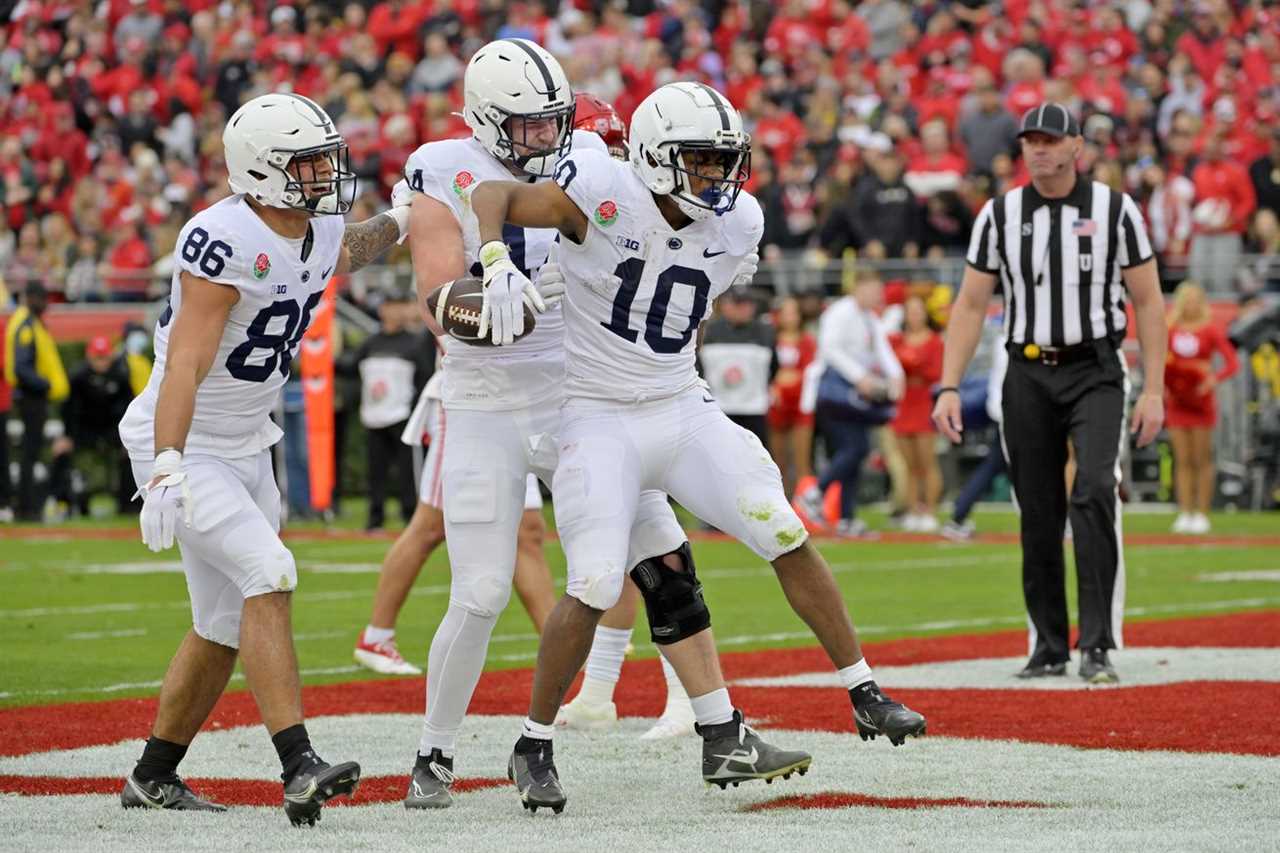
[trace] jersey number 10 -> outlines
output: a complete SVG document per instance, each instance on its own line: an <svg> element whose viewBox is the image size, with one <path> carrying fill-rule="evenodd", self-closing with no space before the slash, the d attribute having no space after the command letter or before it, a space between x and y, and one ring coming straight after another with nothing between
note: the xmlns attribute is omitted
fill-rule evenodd
<svg viewBox="0 0 1280 853"><path fill-rule="evenodd" d="M689 343L706 312L711 282L703 271L679 265L672 265L658 275L655 288L645 320L644 339L650 349L660 354L674 354L683 350ZM630 328L630 314L644 271L645 259L633 257L620 263L613 272L622 282L613 303L610 321L601 323L606 329L633 343L639 338L639 331ZM693 301L687 326L679 337L669 338L664 335L664 326L672 294L677 284L694 288Z"/></svg>

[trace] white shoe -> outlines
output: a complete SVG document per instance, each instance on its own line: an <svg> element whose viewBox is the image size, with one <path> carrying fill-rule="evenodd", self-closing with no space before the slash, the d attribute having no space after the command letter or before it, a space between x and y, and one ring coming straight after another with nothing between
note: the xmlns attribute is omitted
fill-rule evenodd
<svg viewBox="0 0 1280 853"><path fill-rule="evenodd" d="M1186 534L1190 532L1189 528L1192 518L1191 514L1179 512L1171 529L1171 533L1180 534Z"/></svg>
<svg viewBox="0 0 1280 853"><path fill-rule="evenodd" d="M6 524L13 523L15 519L14 511L8 507L0 507L0 524Z"/></svg>
<svg viewBox="0 0 1280 853"><path fill-rule="evenodd" d="M937 533L939 529L939 524L935 516L926 514L917 515L917 531L923 533Z"/></svg>
<svg viewBox="0 0 1280 853"><path fill-rule="evenodd" d="M696 718L688 697L669 698L666 707L662 715L652 727L640 736L643 740L667 739L681 737L686 737L695 733L694 725Z"/></svg>
<svg viewBox="0 0 1280 853"><path fill-rule="evenodd" d="M1064 541L1073 541L1073 529L1070 521L1069 520L1065 522L1064 531Z"/></svg>
<svg viewBox="0 0 1280 853"><path fill-rule="evenodd" d="M903 517L900 529L905 532L919 532L922 517L913 513L908 513Z"/></svg>
<svg viewBox="0 0 1280 853"><path fill-rule="evenodd" d="M975 526L971 519L959 524L951 520L941 527L940 532L943 537L954 542L963 542L973 539L975 532Z"/></svg>
<svg viewBox="0 0 1280 853"><path fill-rule="evenodd" d="M366 643L362 635L354 650L353 657L358 664L377 673L393 675L420 675L423 671L400 656L393 638L377 644Z"/></svg>
<svg viewBox="0 0 1280 853"><path fill-rule="evenodd" d="M1211 529L1211 525L1206 515L1202 513L1196 513L1191 516L1188 526L1187 532L1194 535L1201 535L1208 534Z"/></svg>
<svg viewBox="0 0 1280 853"><path fill-rule="evenodd" d="M582 730L596 730L608 728L616 724L618 718L616 704L611 701L603 703L590 702L580 694L570 702L559 709L555 721L556 726Z"/></svg>

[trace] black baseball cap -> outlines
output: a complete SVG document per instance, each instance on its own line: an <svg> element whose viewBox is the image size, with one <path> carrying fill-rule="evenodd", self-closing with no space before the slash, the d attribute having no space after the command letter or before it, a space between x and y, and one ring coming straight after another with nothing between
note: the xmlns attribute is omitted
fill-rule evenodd
<svg viewBox="0 0 1280 853"><path fill-rule="evenodd" d="M1079 124L1065 106L1051 102L1046 102L1027 111L1022 119L1018 137L1034 132L1047 134L1055 137L1074 136L1081 135Z"/></svg>

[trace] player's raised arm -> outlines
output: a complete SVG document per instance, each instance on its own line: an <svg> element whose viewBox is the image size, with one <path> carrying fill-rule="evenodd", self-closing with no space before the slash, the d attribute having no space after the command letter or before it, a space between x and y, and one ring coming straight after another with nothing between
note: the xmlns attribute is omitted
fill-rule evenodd
<svg viewBox="0 0 1280 853"><path fill-rule="evenodd" d="M471 201L479 226L479 233L482 244L502 240L503 223L534 228L555 228L576 242L581 242L587 233L588 219L556 181L531 184L505 181L487 181L479 184L473 192Z"/></svg>
<svg viewBox="0 0 1280 853"><path fill-rule="evenodd" d="M409 234L410 206L414 197L402 180L393 191L391 208L359 223L350 223L346 225L336 273L340 275L359 270Z"/></svg>

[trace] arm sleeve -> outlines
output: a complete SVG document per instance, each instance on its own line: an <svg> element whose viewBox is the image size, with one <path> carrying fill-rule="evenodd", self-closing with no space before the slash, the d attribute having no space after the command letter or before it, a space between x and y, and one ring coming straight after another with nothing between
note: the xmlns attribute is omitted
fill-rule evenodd
<svg viewBox="0 0 1280 853"><path fill-rule="evenodd" d="M968 265L984 273L995 274L999 272L999 257L996 242L997 238L994 217L994 198L985 203L972 227L969 246L966 256Z"/></svg>
<svg viewBox="0 0 1280 853"><path fill-rule="evenodd" d="M1224 366L1217 372L1216 381L1221 382L1233 376L1239 370L1239 361L1236 350L1222 329L1215 327L1214 332L1214 347L1222 356L1224 360Z"/></svg>
<svg viewBox="0 0 1280 853"><path fill-rule="evenodd" d="M421 147L408 157L404 169L404 177L411 190L422 193L444 204L451 209L455 210L456 195L443 184L435 168L432 168L427 151L430 144Z"/></svg>
<svg viewBox="0 0 1280 853"><path fill-rule="evenodd" d="M837 308L834 314L830 308L820 322L818 342L818 354L824 363L833 368L852 384L859 382L867 373L866 368L849 354L851 332L846 311Z"/></svg>
<svg viewBox="0 0 1280 853"><path fill-rule="evenodd" d="M553 179L588 219L590 226L601 229L610 225L617 214L616 203L609 196L615 162L609 155L593 148L585 147L573 150L558 162L553 173Z"/></svg>
<svg viewBox="0 0 1280 853"><path fill-rule="evenodd" d="M1122 196L1121 213L1119 221L1118 232L1114 237L1117 241L1117 259L1122 269L1127 269L1141 265L1153 257L1153 252L1144 219L1137 205L1127 193Z"/></svg>

